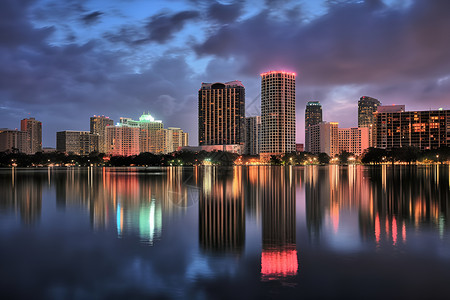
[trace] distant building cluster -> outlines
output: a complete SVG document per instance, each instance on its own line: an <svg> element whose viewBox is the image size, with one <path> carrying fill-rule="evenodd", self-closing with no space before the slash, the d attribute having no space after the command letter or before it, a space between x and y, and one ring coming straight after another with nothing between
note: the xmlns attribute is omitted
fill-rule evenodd
<svg viewBox="0 0 450 300"><path fill-rule="evenodd" d="M118 124L114 125L113 119L103 116L93 116L90 120L90 131L65 131L57 132L57 151L79 155L86 155L92 152L99 152L114 156L125 156L138 155L139 153L148 152L158 154L164 154L176 151L181 147L188 145L188 133L179 128L171 127L165 129L162 121L156 120L149 114L143 114L137 121L130 118L121 118Z"/></svg>
<svg viewBox="0 0 450 300"><path fill-rule="evenodd" d="M0 129L0 152L8 151L29 154L34 154L42 151L42 123L34 118L27 118L22 120L21 121L21 125L20 130L16 129Z"/></svg>

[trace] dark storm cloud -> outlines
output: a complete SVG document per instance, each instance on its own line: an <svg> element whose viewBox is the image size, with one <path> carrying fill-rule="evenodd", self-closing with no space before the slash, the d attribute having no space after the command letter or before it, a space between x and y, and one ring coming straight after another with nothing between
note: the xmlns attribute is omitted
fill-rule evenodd
<svg viewBox="0 0 450 300"><path fill-rule="evenodd" d="M147 38L140 41L140 42L153 41L160 43L164 43L173 37L173 35L183 29L183 28L188 21L194 20L199 17L199 13L196 11L183 11L173 14L169 14L163 13L152 16L146 26L149 34Z"/></svg>
<svg viewBox="0 0 450 300"><path fill-rule="evenodd" d="M222 57L243 57L246 63L240 67L242 72L254 74L269 67L291 67L306 75L302 79L309 83L322 85L379 82L401 78L406 79L445 75L450 68L448 56L450 52L450 40L447 36L450 31L450 2L442 0L434 1L414 1L407 10L402 10L386 7L379 1L367 1L363 3L347 2L337 5L330 3L328 13L308 23L296 22L289 20L274 20L268 12L264 11L249 19L221 28L202 43L196 46L196 50L199 55L212 55Z"/></svg>
<svg viewBox="0 0 450 300"><path fill-rule="evenodd" d="M103 15L104 13L99 11L95 11L90 13L89 13L82 16L81 20L87 25L90 25L99 21L102 14Z"/></svg>
<svg viewBox="0 0 450 300"><path fill-rule="evenodd" d="M223 4L215 2L209 6L207 13L209 17L221 23L231 23L235 21L242 13L243 6L243 2L237 2L230 4Z"/></svg>
<svg viewBox="0 0 450 300"><path fill-rule="evenodd" d="M28 0L5 0L0 2L0 48L9 47L16 47L20 45L25 45L29 46L39 43L46 38L53 32L53 28L46 28L36 29L28 22L28 8L36 1Z"/></svg>
<svg viewBox="0 0 450 300"><path fill-rule="evenodd" d="M103 34L104 37L111 42L116 43L123 43L131 45L138 45L153 42L163 44L168 42L173 38L175 34L182 30L187 23L198 19L200 15L198 11L184 11L172 14L164 13L159 13L150 17L144 26L136 25L125 25L121 26L115 31L110 31Z"/></svg>

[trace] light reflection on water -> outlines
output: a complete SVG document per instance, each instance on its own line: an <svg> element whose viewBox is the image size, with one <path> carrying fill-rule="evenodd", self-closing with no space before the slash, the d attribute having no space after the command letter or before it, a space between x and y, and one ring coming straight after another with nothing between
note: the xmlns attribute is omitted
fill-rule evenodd
<svg viewBox="0 0 450 300"><path fill-rule="evenodd" d="M358 166L252 167L219 168L209 167L132 168L6 169L0 170L0 272L0 285L7 295L24 298L30 295L42 297L106 298L113 294L117 296L187 298L274 298L293 295L309 297L359 297L364 289L375 285L368 278L377 278L375 297L391 289L394 276L399 295L413 297L430 296L428 288L433 287L433 296L445 295L449 290L445 283L450 279L449 198L449 166L391 166L369 167ZM23 278L40 276L46 274L39 284L33 284ZM98 274L89 283L85 282L86 273ZM34 257L22 251L27 247L40 255ZM411 286L410 281L420 281L421 285ZM107 268L107 276L99 269ZM245 292L236 292L245 286Z"/></svg>

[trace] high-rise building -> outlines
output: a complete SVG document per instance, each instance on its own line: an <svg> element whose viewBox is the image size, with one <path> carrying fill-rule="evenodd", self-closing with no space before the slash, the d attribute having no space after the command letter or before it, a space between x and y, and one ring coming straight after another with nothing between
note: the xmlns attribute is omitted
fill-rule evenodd
<svg viewBox="0 0 450 300"><path fill-rule="evenodd" d="M374 98L366 96L362 96L358 102L358 128L369 128L369 147L373 147L374 143L373 133L374 119L374 114L381 105L380 101Z"/></svg>
<svg viewBox="0 0 450 300"><path fill-rule="evenodd" d="M63 152L68 154L83 155L87 155L93 152L98 152L98 148L99 134L92 134L88 131L77 131L67 130L67 131L56 132L56 151Z"/></svg>
<svg viewBox="0 0 450 300"><path fill-rule="evenodd" d="M380 101L374 98L366 96L362 96L358 102L358 127L369 127L373 124L374 120L374 114L377 110L377 108L381 105Z"/></svg>
<svg viewBox="0 0 450 300"><path fill-rule="evenodd" d="M117 156L127 156L138 155L140 152L140 144L139 140L140 136L140 131L139 127L134 127L121 124L115 126L106 126L106 147L108 155Z"/></svg>
<svg viewBox="0 0 450 300"><path fill-rule="evenodd" d="M199 146L208 145L234 145L232 144L244 145L245 139L245 86L238 80L224 83L203 83L198 92L198 114Z"/></svg>
<svg viewBox="0 0 450 300"><path fill-rule="evenodd" d="M270 71L261 74L261 134L261 157L264 161L272 155L277 155L289 152L296 151L295 140L296 133L295 102L295 81L296 73L281 71Z"/></svg>
<svg viewBox="0 0 450 300"><path fill-rule="evenodd" d="M305 113L305 151L308 152L312 152L311 149L311 140L309 127L313 125L316 125L322 122L322 107L319 101L309 101L306 106Z"/></svg>
<svg viewBox="0 0 450 300"><path fill-rule="evenodd" d="M35 120L35 118L29 118L21 120L21 131L26 131L29 135L28 140L30 152L30 154L33 154L37 152L41 152L42 150L42 123L39 121Z"/></svg>
<svg viewBox="0 0 450 300"><path fill-rule="evenodd" d="M376 142L375 147L385 149L400 148L406 146L412 146L417 147L422 150L435 149L445 146L450 146L450 110L416 111L403 111L396 109L389 105L394 112L388 112L384 109L379 108L375 115L375 138Z"/></svg>
<svg viewBox="0 0 450 300"><path fill-rule="evenodd" d="M325 153L332 157L339 153L339 139L338 122L321 122L321 123L314 125L309 126L308 128L310 136L310 148L309 152L317 154L320 153Z"/></svg>
<svg viewBox="0 0 450 300"><path fill-rule="evenodd" d="M261 133L261 116L255 116L251 117L245 117L245 132L246 136L245 141L245 149L244 153L250 155L257 155L260 153Z"/></svg>
<svg viewBox="0 0 450 300"><path fill-rule="evenodd" d="M90 118L90 133L93 134L98 134L99 138L99 152L102 153L106 153L106 127L108 126L112 126L114 125L113 120L108 117L102 116L95 116L94 114L94 116Z"/></svg>
<svg viewBox="0 0 450 300"><path fill-rule="evenodd" d="M7 129L0 129L0 152L10 151L11 152L18 152L28 154L30 153L29 133L24 131L15 130Z"/></svg>

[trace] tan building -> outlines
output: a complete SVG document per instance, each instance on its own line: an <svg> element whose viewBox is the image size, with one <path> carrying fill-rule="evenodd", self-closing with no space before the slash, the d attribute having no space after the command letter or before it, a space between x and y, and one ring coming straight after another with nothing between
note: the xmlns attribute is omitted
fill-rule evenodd
<svg viewBox="0 0 450 300"><path fill-rule="evenodd" d="M296 151L295 140L296 133L295 102L295 75L297 74L283 71L269 71L261 74L261 155L262 159L268 158L272 155L277 155L289 152Z"/></svg>
<svg viewBox="0 0 450 300"><path fill-rule="evenodd" d="M33 154L37 152L41 152L42 150L42 123L39 121L35 120L35 118L27 118L29 119L25 119L21 120L21 131L29 132L28 133L28 140L30 152L26 154Z"/></svg>
<svg viewBox="0 0 450 300"><path fill-rule="evenodd" d="M332 157L339 153L339 139L338 122L322 122L315 125L309 126L310 138L310 152L315 154L320 153L326 153Z"/></svg>
<svg viewBox="0 0 450 300"><path fill-rule="evenodd" d="M21 153L30 154L30 149L29 136L28 132L16 130L8 129L0 129L0 152L3 152L7 151L12 152L16 152L16 151Z"/></svg>
<svg viewBox="0 0 450 300"><path fill-rule="evenodd" d="M339 128L337 122L323 122L316 125L310 126L311 138L311 153L326 153L332 157L344 151L360 156L369 146L369 128Z"/></svg>
<svg viewBox="0 0 450 300"><path fill-rule="evenodd" d="M224 145L239 144L244 145L245 139L245 88L241 82L237 80L225 83L203 83L198 92L198 115L199 145Z"/></svg>
<svg viewBox="0 0 450 300"><path fill-rule="evenodd" d="M95 116L94 114L94 116L90 118L90 133L93 134L98 134L99 138L99 150L97 150L101 153L106 153L106 127L109 126L113 126L114 124L113 120L108 117L102 116Z"/></svg>
<svg viewBox="0 0 450 300"><path fill-rule="evenodd" d="M98 152L98 148L99 134L92 134L88 131L75 131L67 130L67 131L56 132L56 150L67 154L82 155L87 155L93 152Z"/></svg>
<svg viewBox="0 0 450 300"><path fill-rule="evenodd" d="M360 128L338 128L339 136L339 153L346 151L355 155L360 156L369 146L369 135L370 127L364 127Z"/></svg>
<svg viewBox="0 0 450 300"><path fill-rule="evenodd" d="M183 131L182 129L173 127L168 127L170 128L164 129L165 134L164 139L164 144L165 146L164 153L171 153L176 151L180 148L186 146L188 146L188 133Z"/></svg>
<svg viewBox="0 0 450 300"><path fill-rule="evenodd" d="M106 150L108 155L117 156L127 156L138 155L140 152L140 145L139 140L140 134L140 130L138 127L134 127L123 125L119 125L115 126L106 126Z"/></svg>

